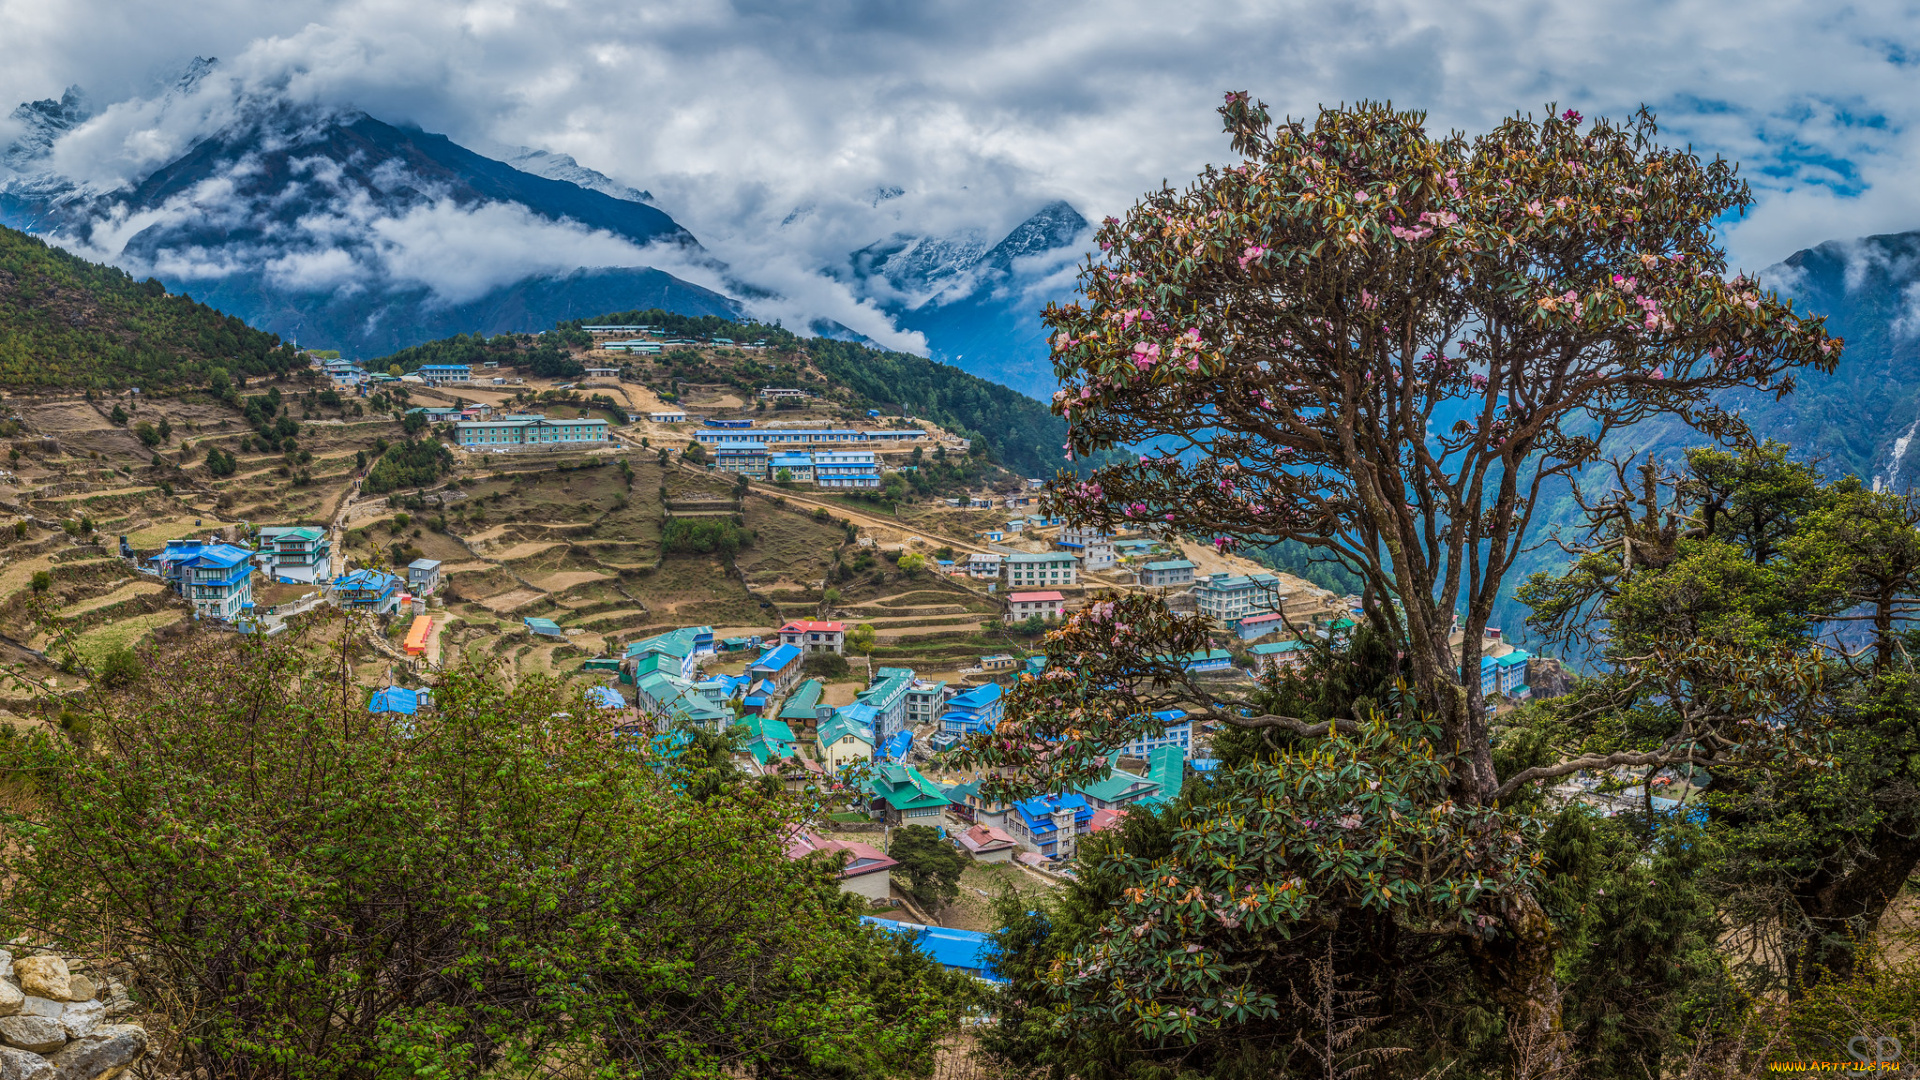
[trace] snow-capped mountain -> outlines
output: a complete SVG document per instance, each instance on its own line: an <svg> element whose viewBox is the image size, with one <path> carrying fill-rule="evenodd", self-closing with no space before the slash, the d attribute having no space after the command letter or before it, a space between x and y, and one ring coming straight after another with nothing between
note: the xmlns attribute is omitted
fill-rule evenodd
<svg viewBox="0 0 1920 1080"><path fill-rule="evenodd" d="M1045 400L1056 387L1039 313L1048 301L1062 299L1072 291L1072 269L1089 239L1089 223L1068 203L1047 204L992 245L977 229L935 237L896 234L851 253L845 273L905 328L920 331L928 341L934 357Z"/></svg>
<svg viewBox="0 0 1920 1080"><path fill-rule="evenodd" d="M75 87L60 98L24 104L12 116L19 134L0 157L0 223L44 235L82 254L114 262L302 343L371 356L451 331L544 329L560 318L659 305L691 313L737 314L736 302L657 266L662 262L718 280L723 270L686 230L636 192L563 156L518 148L518 166L476 153L440 135L392 125L356 110L295 104L267 92L223 98L214 121L176 156L113 181L65 175L56 146L93 118L84 94ZM209 109L197 91L215 72L214 61L199 60L154 104L154 126L164 130L172 113Z"/></svg>
<svg viewBox="0 0 1920 1080"><path fill-rule="evenodd" d="M784 228L816 211L810 203L764 235L723 237L742 265L727 267L644 191L554 152L519 145L465 144L354 109L299 100L281 84L245 80L202 58L152 96L100 107L79 88L16 108L0 158L0 224L32 232L86 257L119 265L303 344L367 358L450 333L543 329L562 319L657 306L692 314L760 313L837 336L890 335L903 344L918 330L935 357L1045 399L1054 387L1038 311L1071 288L1066 269L1084 247L1087 222L1065 202L1046 205L997 240L986 229L961 227L932 235L903 226L926 212L925 196L891 184L836 200L804 230ZM873 211L871 236L895 230L826 268L819 253L844 250L846 214ZM944 204L935 216L964 222L965 210Z"/></svg>
<svg viewBox="0 0 1920 1080"><path fill-rule="evenodd" d="M652 205L654 201L652 193L622 184L600 172L580 165L572 156L526 147L503 147L498 149L483 147L484 152L518 170L549 179L571 183L584 189L601 193L616 199Z"/></svg>

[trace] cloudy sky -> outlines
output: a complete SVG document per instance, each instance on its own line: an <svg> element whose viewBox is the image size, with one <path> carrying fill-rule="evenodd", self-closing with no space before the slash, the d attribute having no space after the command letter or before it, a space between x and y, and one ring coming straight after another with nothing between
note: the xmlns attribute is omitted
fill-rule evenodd
<svg viewBox="0 0 1920 1080"><path fill-rule="evenodd" d="M845 251L897 228L936 232L969 225L996 235L1051 198L1066 198L1091 219L1121 209L1140 191L1228 156L1213 110L1225 90L1247 88L1283 113L1367 96L1427 110L1435 125L1482 130L1506 113L1556 103L1594 116L1653 106L1674 139L1742 161L1759 203L1726 237L1736 264L1758 268L1819 240L1920 227L1920 8L1890 4L1591 2L1264 2L1106 3L909 0L486 0L467 4L424 0L200 0L196 3L0 0L0 102L46 97L76 83L109 112L98 139L69 148L65 164L100 177L137 174L178 152L212 116L158 122L144 101L194 56L216 56L234 85L279 86L298 99L359 108L477 145L526 145L558 152L642 189L719 253L737 258L783 228L784 243L814 255ZM909 193L876 207L869 192L894 185Z"/></svg>

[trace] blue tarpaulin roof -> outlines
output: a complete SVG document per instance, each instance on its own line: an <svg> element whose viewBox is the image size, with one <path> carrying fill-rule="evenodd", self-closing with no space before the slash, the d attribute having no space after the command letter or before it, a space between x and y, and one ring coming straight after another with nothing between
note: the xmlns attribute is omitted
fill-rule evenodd
<svg viewBox="0 0 1920 1080"><path fill-rule="evenodd" d="M587 695L589 702L603 708L621 709L626 707L625 699L618 691L610 687L602 686L597 686L588 688Z"/></svg>
<svg viewBox="0 0 1920 1080"><path fill-rule="evenodd" d="M395 713L411 715L416 713L424 698L430 699L430 692L393 686L374 692L370 702L369 711L375 713Z"/></svg>
<svg viewBox="0 0 1920 1080"><path fill-rule="evenodd" d="M992 955L990 938L984 933L863 916L860 921L890 931L912 937L919 948L943 967L971 972L995 982L1005 981L992 976L988 970Z"/></svg>
<svg viewBox="0 0 1920 1080"><path fill-rule="evenodd" d="M913 739L913 732L909 730L903 730L888 740L882 752L883 757L893 760L903 760L911 747Z"/></svg>

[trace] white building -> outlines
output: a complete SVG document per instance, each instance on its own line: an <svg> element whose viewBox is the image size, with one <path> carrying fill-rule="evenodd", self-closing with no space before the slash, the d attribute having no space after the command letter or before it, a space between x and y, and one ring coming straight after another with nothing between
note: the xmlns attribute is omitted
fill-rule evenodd
<svg viewBox="0 0 1920 1080"><path fill-rule="evenodd" d="M1077 558L1069 552L1060 551L1035 554L1018 554L1007 556L1005 562L1009 587L1070 586L1077 582Z"/></svg>
<svg viewBox="0 0 1920 1080"><path fill-rule="evenodd" d="M1079 556L1081 569L1085 571L1105 571L1113 568L1117 563L1112 534L1096 528L1069 526L1063 526L1057 543L1059 547Z"/></svg>
<svg viewBox="0 0 1920 1080"><path fill-rule="evenodd" d="M1003 556L997 553L969 554L966 564L966 571L969 577L984 580L996 580L1001 576L1003 567Z"/></svg>

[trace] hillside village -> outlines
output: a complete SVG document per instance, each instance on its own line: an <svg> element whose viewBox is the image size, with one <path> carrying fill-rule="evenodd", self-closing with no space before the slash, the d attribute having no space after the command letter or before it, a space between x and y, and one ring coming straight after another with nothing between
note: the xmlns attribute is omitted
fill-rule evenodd
<svg viewBox="0 0 1920 1080"><path fill-rule="evenodd" d="M904 903L881 832L908 823L938 825L984 869L1003 865L1044 886L1071 872L1077 838L1112 827L1128 807L1173 799L1190 771L1210 769L1209 731L1170 711L1161 732L1126 747L1106 781L1009 806L982 799L978 777L944 769L938 754L999 721L1006 688L1043 667L1038 638L1100 590L1152 590L1218 626L1214 647L1182 659L1208 678L1249 680L1302 663L1314 641L1337 641L1354 626L1358 602L1183 536L1081 530L1046 515L1047 480L988 466L967 439L925 419L856 407L833 382L761 342L676 337L645 325L590 325L571 351L581 374L538 374L513 360L383 369L323 354L289 377L237 388L228 401L129 394L13 404L11 457L0 500L17 517L0 570L8 645L48 670L48 685L79 688L147 642L191 631L279 634L319 607L362 615L354 672L375 712L429 709L437 673L461 661L496 665L505 678L555 677L607 713L609 725L672 755L696 729L734 735L739 769L826 799L831 815L822 831L795 836L792 851L848 850L844 889L880 903ZM1527 697L1528 653L1495 644L1486 663L1486 693L1510 702ZM920 917L985 930L977 904ZM784 363L789 385L738 386L741 367L760 375Z"/></svg>

